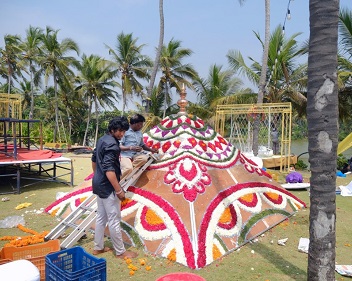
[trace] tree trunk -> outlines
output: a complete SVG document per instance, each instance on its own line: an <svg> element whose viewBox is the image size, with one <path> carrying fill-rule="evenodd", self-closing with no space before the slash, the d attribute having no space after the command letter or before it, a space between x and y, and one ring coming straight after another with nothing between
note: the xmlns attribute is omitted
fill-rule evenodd
<svg viewBox="0 0 352 281"><path fill-rule="evenodd" d="M95 95L94 103L95 101L95 105L96 115L95 113L96 119L96 128L94 142L94 147L96 147L96 143L98 138L99 124L99 113L98 109L99 105L98 107L97 97Z"/></svg>
<svg viewBox="0 0 352 281"><path fill-rule="evenodd" d="M270 39L270 0L265 0L265 33L264 46L262 62L261 73L259 83L258 95L257 100L257 104L262 104L263 100L266 82L266 76L268 60L268 56ZM258 119L260 114L257 114L257 117L254 122L253 129L253 142L252 149L255 156L258 154L258 143L259 127L260 123Z"/></svg>
<svg viewBox="0 0 352 281"><path fill-rule="evenodd" d="M161 52L163 44L164 34L164 23L163 4L163 0L159 0L159 9L160 21L160 25L159 42L156 55L149 85L147 91L149 99L150 98L152 94L153 87L155 82L156 75L158 68L160 60ZM149 112L149 102L147 102L147 107L146 111Z"/></svg>
<svg viewBox="0 0 352 281"><path fill-rule="evenodd" d="M92 97L88 96L88 112L87 123L85 132L83 141L82 145L85 146L86 146L86 141L88 133L88 132L90 121L92 106L91 102L91 98Z"/></svg>
<svg viewBox="0 0 352 281"><path fill-rule="evenodd" d="M164 100L164 105L163 118L165 118L166 112L167 102L168 86L168 79L166 79L165 87Z"/></svg>
<svg viewBox="0 0 352 281"><path fill-rule="evenodd" d="M121 116L123 116L125 111L126 100L126 96L125 85L123 78L122 81L122 104L123 102L122 107Z"/></svg>
<svg viewBox="0 0 352 281"><path fill-rule="evenodd" d="M310 10L310 32L308 66L308 103L307 107L308 133L309 142L308 147L311 173L310 186L310 220L309 231L310 239L308 261L308 280L335 280L336 209L336 167L338 136L338 104L337 81L337 52L339 0L310 0L309 4Z"/></svg>
<svg viewBox="0 0 352 281"><path fill-rule="evenodd" d="M58 113L58 101L57 84L57 78L55 74L55 69L54 72L53 76L54 80L54 84L55 100L54 99L55 105L55 124L53 140L54 143L57 142L57 133L59 128Z"/></svg>
<svg viewBox="0 0 352 281"><path fill-rule="evenodd" d="M34 115L34 92L33 87L34 89L33 80L33 76L32 65L32 61L30 61L30 88L31 92L30 95L31 99L30 108L29 119L33 119Z"/></svg>

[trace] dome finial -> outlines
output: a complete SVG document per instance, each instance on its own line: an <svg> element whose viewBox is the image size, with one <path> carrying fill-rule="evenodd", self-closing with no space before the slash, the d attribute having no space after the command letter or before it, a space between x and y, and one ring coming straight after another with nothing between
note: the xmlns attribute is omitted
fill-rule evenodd
<svg viewBox="0 0 352 281"><path fill-rule="evenodd" d="M177 103L180 108L179 113L180 114L186 114L186 107L188 103L188 101L186 99L186 95L187 95L184 83L183 82L182 90L181 88L180 94L180 98Z"/></svg>

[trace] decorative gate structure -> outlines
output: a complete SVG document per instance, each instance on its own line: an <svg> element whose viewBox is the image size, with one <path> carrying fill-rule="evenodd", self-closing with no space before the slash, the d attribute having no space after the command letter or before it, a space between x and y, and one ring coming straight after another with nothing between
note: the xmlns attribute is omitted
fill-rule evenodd
<svg viewBox="0 0 352 281"><path fill-rule="evenodd" d="M5 118L23 119L22 118L22 108L21 106L22 98L20 94L12 94L0 93L0 117Z"/></svg>
<svg viewBox="0 0 352 281"><path fill-rule="evenodd" d="M280 167L280 171L288 170L291 164L295 164L296 158L291 158L291 130L292 110L291 103L266 103L262 104L243 104L217 105L215 124L215 131L224 137L236 147L244 153L251 154L253 143L253 129L255 119L259 120L258 143L258 156L262 158L265 165L264 160L275 160L276 165ZM273 151L273 130L276 130L278 137L278 152Z"/></svg>

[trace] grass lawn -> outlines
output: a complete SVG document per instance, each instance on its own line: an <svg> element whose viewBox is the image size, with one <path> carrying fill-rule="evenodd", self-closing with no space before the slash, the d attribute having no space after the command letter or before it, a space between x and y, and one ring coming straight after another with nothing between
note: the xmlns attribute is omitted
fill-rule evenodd
<svg viewBox="0 0 352 281"><path fill-rule="evenodd" d="M309 194L308 190L298 190L291 192L305 202L308 208L301 210L289 219L264 234L255 241L244 246L200 270L192 270L182 265L144 253L142 249L133 249L139 252L139 257L133 260L133 264L139 268L133 276L128 275L130 271L125 262L114 257L111 252L102 254L107 261L107 276L109 281L118 280L133 280L154 281L159 277L171 272L190 272L200 275L208 281L261 280L279 281L298 280L306 280L308 255L297 250L300 237L309 237ZM57 225L58 219L42 212L37 215L36 211L47 206L54 201L57 192L69 192L72 187L56 183L39 183L23 188L20 195L1 195L1 198L7 197L11 200L4 202L0 201L1 212L0 220L12 215L23 215L27 228L40 232L45 230L49 231ZM351 233L352 217L352 198L337 195L337 227L336 260L337 264L352 264L352 237ZM86 176L91 173L91 163L88 155L81 155L67 154L63 156L72 158L74 166L75 185L81 183ZM0 229L0 236L11 235L23 236L27 235L16 228ZM93 245L93 235L89 234L87 238L80 241L80 245L91 253ZM337 178L337 185L347 185L352 179L352 174L344 178ZM145 258L147 266L152 266L149 272L138 263L140 258ZM34 203L27 208L16 210L17 205L26 202ZM285 246L278 245L277 241L284 238L288 238ZM344 277L336 273L336 280L350 280L350 278ZM309 172L302 172L306 181L309 179ZM284 183L284 175L280 175L278 181ZM0 248L4 245L6 241L0 241ZM7 183L0 183L0 190Z"/></svg>

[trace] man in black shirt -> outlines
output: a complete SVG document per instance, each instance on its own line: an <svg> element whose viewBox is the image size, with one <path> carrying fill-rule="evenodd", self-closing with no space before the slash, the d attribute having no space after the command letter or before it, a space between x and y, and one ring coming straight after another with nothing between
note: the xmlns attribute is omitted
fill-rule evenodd
<svg viewBox="0 0 352 281"><path fill-rule="evenodd" d="M121 173L119 157L120 157L120 151L119 141L124 135L130 126L126 117L118 117L110 120L108 127L108 132L98 140L97 145L93 152L92 159L92 164L94 175L92 183L93 187L93 193L97 195L97 210L93 254L96 255L112 250L104 245L104 234L107 223L115 254L119 258L133 258L137 256L137 253L130 251L126 251L123 242L120 225L121 219L121 215L120 202L125 199L125 192L119 184Z"/></svg>

